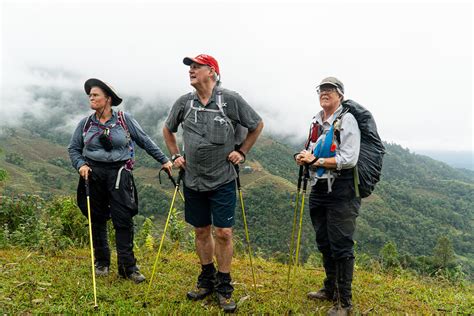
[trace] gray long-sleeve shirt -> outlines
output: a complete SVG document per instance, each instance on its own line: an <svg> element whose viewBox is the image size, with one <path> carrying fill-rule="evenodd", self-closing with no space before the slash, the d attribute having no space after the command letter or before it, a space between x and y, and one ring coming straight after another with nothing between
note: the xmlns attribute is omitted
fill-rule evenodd
<svg viewBox="0 0 474 316"><path fill-rule="evenodd" d="M68 149L69 154L73 167L78 170L82 165L86 164L86 158L96 161L105 162L111 162L126 161L132 157L126 132L118 122L118 113L112 109L112 116L108 121L103 124L99 122L95 115L90 116L92 123L84 135L84 128L89 116L82 119L77 126L72 136ZM135 119L129 114L124 112L125 123L128 128L132 141L142 148L157 161L163 164L170 161L162 151L144 131ZM110 137L113 147L111 151L106 151L99 141L99 137L103 129L108 127L110 131Z"/></svg>

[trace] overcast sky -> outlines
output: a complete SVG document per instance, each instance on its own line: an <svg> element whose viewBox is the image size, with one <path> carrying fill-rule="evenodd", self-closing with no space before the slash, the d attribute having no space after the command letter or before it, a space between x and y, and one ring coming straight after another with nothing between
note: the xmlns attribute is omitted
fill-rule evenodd
<svg viewBox="0 0 474 316"><path fill-rule="evenodd" d="M85 79L94 77L109 81L121 94L141 96L147 100L165 99L171 105L176 98L190 90L186 66L182 64L183 57L207 52L219 61L224 87L239 92L263 117L268 131L304 137L312 117L320 109L315 86L325 76L336 76L346 85L346 98L353 99L367 107L374 115L382 138L413 150L473 150L472 72L473 28L473 6L470 1L420 2L352 2L332 1L226 2L100 1L1 1L1 121L14 121L23 111L34 111L35 104L30 103L24 87L33 84L82 89ZM49 77L34 69L62 70L64 75Z"/></svg>

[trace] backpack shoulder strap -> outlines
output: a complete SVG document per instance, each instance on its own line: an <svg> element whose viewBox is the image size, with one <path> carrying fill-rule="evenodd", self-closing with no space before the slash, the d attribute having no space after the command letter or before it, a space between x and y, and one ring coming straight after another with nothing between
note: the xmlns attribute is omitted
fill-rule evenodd
<svg viewBox="0 0 474 316"><path fill-rule="evenodd" d="M343 106L343 108L341 112L336 118L333 123L334 129L334 134L338 143L340 144L341 143L340 136L340 132L342 121L343 118L345 114L349 112L349 108Z"/></svg>
<svg viewBox="0 0 474 316"><path fill-rule="evenodd" d="M235 136L237 132L236 128L234 128L232 120L227 116L224 110L225 107L227 106L225 102L224 101L224 97L222 89L223 88L217 87L216 92L216 103L218 107L224 118L228 121L230 127L231 127L233 135ZM237 128L239 128L240 124L239 125L238 123Z"/></svg>
<svg viewBox="0 0 474 316"><path fill-rule="evenodd" d="M83 139L91 127L92 123L92 118L94 114L94 113L87 117L87 118L83 126L82 133Z"/></svg>
<svg viewBox="0 0 474 316"><path fill-rule="evenodd" d="M194 104L194 100L195 92L192 92L188 98L184 107L184 115L182 120L182 124L184 122L191 112Z"/></svg>
<svg viewBox="0 0 474 316"><path fill-rule="evenodd" d="M129 130L125 119L125 115L123 111L119 110L121 111L118 111L118 116L117 123L123 127L125 131L129 134Z"/></svg>

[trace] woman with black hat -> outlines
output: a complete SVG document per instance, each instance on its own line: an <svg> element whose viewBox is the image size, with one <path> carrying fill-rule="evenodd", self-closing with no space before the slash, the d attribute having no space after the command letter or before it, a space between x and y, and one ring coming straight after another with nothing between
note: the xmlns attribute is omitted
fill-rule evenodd
<svg viewBox="0 0 474 316"><path fill-rule="evenodd" d="M133 251L133 216L138 213L138 205L137 194L132 173L134 158L134 142L142 148L151 156L162 164L164 168L171 172L172 164L162 151L143 130L137 122L130 114L115 110L111 107L121 104L122 100L109 84L97 79L90 79L85 82L84 89L89 98L91 109L95 111L92 115L84 118L79 122L68 147L69 154L73 165L81 176L78 187L78 205L86 217L87 211L85 191L85 180L89 180L92 229L96 271L96 276L108 275L110 263L110 252L108 244L106 221L111 218L115 229L119 275L139 283L146 279L139 271Z"/></svg>

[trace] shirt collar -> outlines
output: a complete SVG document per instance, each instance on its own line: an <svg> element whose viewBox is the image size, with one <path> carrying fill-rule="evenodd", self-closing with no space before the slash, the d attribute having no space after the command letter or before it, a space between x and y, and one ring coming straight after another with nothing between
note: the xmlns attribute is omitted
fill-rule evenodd
<svg viewBox="0 0 474 316"><path fill-rule="evenodd" d="M106 125L108 123L115 121L116 121L116 120L118 116L117 110L116 112L112 107L112 115L110 119L106 122L103 124ZM96 116L94 112L92 115L92 121L96 123L99 123L99 121Z"/></svg>
<svg viewBox="0 0 474 316"><path fill-rule="evenodd" d="M218 85L216 84L213 89L211 94L211 98L210 96L208 103L209 104L213 102L216 102L216 96ZM196 91L194 91L193 95L194 97L194 101L196 101L200 102L199 98ZM205 104L204 106L206 106Z"/></svg>
<svg viewBox="0 0 474 316"><path fill-rule="evenodd" d="M316 116L316 120L319 124L323 125L322 124L326 123L330 125L332 125L334 121L341 112L343 108L341 104L340 104L336 111L325 121L323 123L324 112L322 109Z"/></svg>

